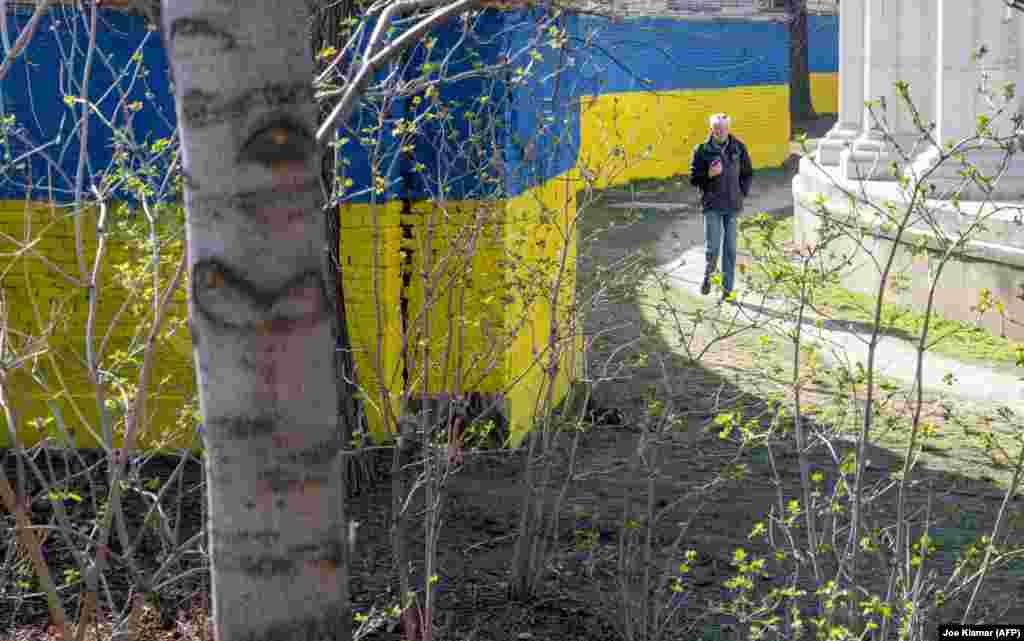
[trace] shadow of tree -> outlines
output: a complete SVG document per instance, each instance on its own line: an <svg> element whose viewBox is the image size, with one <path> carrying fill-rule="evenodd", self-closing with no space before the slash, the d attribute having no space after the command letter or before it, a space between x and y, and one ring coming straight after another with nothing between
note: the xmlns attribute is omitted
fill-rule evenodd
<svg viewBox="0 0 1024 641"><path fill-rule="evenodd" d="M598 384L593 392L602 406L619 408L639 432L653 392L668 400L686 421L686 432L665 446L654 492L660 497L671 497L708 479L714 461L722 462L725 448L705 431L719 412L737 412L765 423L775 410L770 393L751 391L750 379L764 378L765 366L754 354L735 347L710 352L701 363L677 353L645 315L635 294L607 302L584 319L587 336L603 335L607 342L589 355L591 367L611 358L625 370L616 380ZM699 592L702 604L708 598L732 599L720 583L732 573L729 563L735 547L766 554L770 548L746 537L754 523L789 499L802 499L797 453L790 437L773 445L771 458L767 448L748 451L743 460L751 470L747 480L722 486L685 536L688 543L717 561L718 572L709 580L689 586ZM914 542L926 531L940 549L924 563L943 581L953 573L954 564L972 540L993 528L1004 492L996 483L918 464L907 496L905 526ZM671 220L654 220L615 231L580 252L579 277L582 288L592 284L601 261L624 256L633 248L654 248L657 257L667 235L693 247L700 239L699 215ZM865 506L868 527L893 528L896 515L896 479L904 467L904 454L871 443L866 449L867 466L863 485L874 498ZM990 573L971 619L990 621L1024 621L1024 561L1017 560ZM613 522L644 507L648 478L637 474L582 484L570 501L601 511ZM853 441L837 439L830 448L816 439L807 451L813 469L824 472L823 494L829 497L839 481L838 460L855 449ZM881 558L868 555L855 581L884 598L889 570ZM1019 494L1010 501L999 543L1019 541L1024 533L1023 503ZM958 620L970 590L941 607L928 625L933 636L939 623ZM656 543L668 545L679 523L689 515L683 505L658 529ZM583 467L599 467L609 456L600 450L623 439L595 438ZM824 325L836 331L863 333L868 329L865 323L833 322ZM750 308L774 319L791 320L791 316L759 305ZM636 437L617 447L625 455L637 446ZM580 225L581 237L594 231L583 214ZM844 544L849 529L836 532L836 544ZM887 335L908 338L903 331L886 329ZM782 482L778 487L772 479L773 463ZM735 622L724 616L717 623L727 626ZM779 586L780 573L766 587ZM929 501L931 522L926 523ZM780 209L772 215L787 215ZM828 426L811 426L824 431Z"/></svg>

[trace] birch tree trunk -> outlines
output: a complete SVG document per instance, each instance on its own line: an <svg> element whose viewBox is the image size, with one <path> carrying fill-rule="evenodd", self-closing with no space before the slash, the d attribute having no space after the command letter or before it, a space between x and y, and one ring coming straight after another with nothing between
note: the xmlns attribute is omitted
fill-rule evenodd
<svg viewBox="0 0 1024 641"><path fill-rule="evenodd" d="M338 455L343 446L335 352L337 321L326 287L327 250L320 183L321 155L314 138L317 116L312 87L313 66L308 29L310 10L305 1L251 0L163 0L163 32L172 69L184 173L190 284L190 313L206 451L214 622L217 640L345 640L350 639L342 473Z"/></svg>

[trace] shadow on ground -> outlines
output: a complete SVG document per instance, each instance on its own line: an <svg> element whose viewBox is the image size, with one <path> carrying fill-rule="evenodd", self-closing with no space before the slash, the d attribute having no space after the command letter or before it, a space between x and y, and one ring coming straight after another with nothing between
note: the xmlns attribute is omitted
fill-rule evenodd
<svg viewBox="0 0 1024 641"><path fill-rule="evenodd" d="M619 407L637 423L643 415L650 388L664 388L667 378L673 390L673 404L687 415L689 432L667 458L656 493L666 497L676 496L684 488L698 483L708 471L706 463L724 455L721 450L699 436L718 411L738 411L747 417L768 417L772 412L769 400L743 391L749 387L738 385L738 376L760 376L763 365L752 352L709 353L706 363L695 363L675 354L658 329L650 325L635 298L609 303L605 310L588 318L587 333L609 332L611 347L633 343L635 351L663 355L663 360L647 358L647 365L631 368L627 379L599 385L597 393L600 404ZM709 552L723 570L715 582L719 588L729 572L728 560L735 548L758 549L746 538L753 523L765 517L769 507L800 496L796 453L792 446L781 446L775 461L783 483L781 488L774 487L766 452L752 452L747 459L753 472L749 480L723 488L687 534L690 545ZM924 531L925 484L930 484L935 492L930 532L941 547L933 566L944 580L951 574L955 560L969 536L976 536L994 524L1002 496L1000 488L984 480L918 466L905 525L915 538ZM693 246L697 215L681 220L661 220L638 224L628 231L620 229L581 255L580 266L582 282L600 261L614 259L632 247L664 247L666 235L683 245ZM973 613L982 620L1024 621L1024 563L1017 562L990 578L984 593L992 598L983 615L975 606ZM903 469L904 458L887 449L868 447L867 485L881 488ZM869 523L882 527L892 526L896 515L894 491L873 501L867 511ZM825 472L826 496L838 478L836 461L821 442L810 453L813 468ZM606 507L615 504L613 487L623 496L639 489L640 478L605 479L602 490ZM1002 534L1001 541L1018 541L1022 532L1022 502L1019 494L1009 505L1015 516ZM860 578L884 596L885 589L876 579L888 573L876 558ZM965 598L950 603L935 619L935 624L956 618ZM709 585L704 597L726 597L725 593ZM846 324L835 329L865 332L865 327ZM672 524L685 518L684 510L665 519ZM670 538L671 527L659 532L659 541ZM850 449L849 442L838 446L837 456ZM619 353L620 361L634 360L631 353ZM786 215L785 208L770 208L774 215ZM761 313L778 316L774 310L758 308ZM594 353L591 360L600 362L605 354ZM603 224L598 205L597 225ZM584 221L580 232L588 231Z"/></svg>

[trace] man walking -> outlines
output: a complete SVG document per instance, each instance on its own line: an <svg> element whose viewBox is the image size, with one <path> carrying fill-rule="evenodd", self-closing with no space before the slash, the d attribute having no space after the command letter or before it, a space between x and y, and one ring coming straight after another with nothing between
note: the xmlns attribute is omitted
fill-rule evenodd
<svg viewBox="0 0 1024 641"><path fill-rule="evenodd" d="M705 242L706 266L700 293L707 295L710 291L711 279L717 268L719 253L722 259L723 283L723 301L730 301L735 277L736 253L736 219L742 210L744 197L748 195L752 179L752 164L746 147L740 140L730 134L730 119L726 114L719 113L710 116L710 134L708 139L695 147L691 167L690 183L701 189L703 211L705 223Z"/></svg>

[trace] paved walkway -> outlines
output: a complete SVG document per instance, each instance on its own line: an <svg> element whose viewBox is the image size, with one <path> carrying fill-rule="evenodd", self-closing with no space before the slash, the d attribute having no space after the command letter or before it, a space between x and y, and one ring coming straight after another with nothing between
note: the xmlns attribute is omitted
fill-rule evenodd
<svg viewBox="0 0 1024 641"><path fill-rule="evenodd" d="M634 202L612 205L616 207L654 209L679 218L665 228L657 245L658 262L681 291L698 299L704 264L702 216L692 202L645 202L640 198ZM1018 411L1024 411L1024 374L1008 366L988 368L961 362L939 354L925 354L924 371L924 389L934 391L951 391L943 380L947 373L954 374L956 394L966 400L1007 405ZM823 344L823 355L830 364L866 362L870 335L863 327L834 321L825 322L820 330L811 320L806 324L807 338ZM917 356L914 344L898 337L884 336L880 340L876 356L877 372L910 386L914 382ZM754 322L779 329L791 328L795 323L793 316L783 313L784 305L781 301L765 300L749 292L743 292L741 282L737 284L738 307L722 306L726 313L736 313L741 321ZM792 211L792 195L787 186L776 185L755 196L747 209L747 216L759 210L783 215Z"/></svg>
<svg viewBox="0 0 1024 641"><path fill-rule="evenodd" d="M1024 384L1020 376L1007 368L991 369L961 362L942 355L926 352L924 363L924 383L926 391L950 390L943 380L947 373L952 373L956 380L955 387L957 395L970 400L1004 404L1024 412ZM811 319L805 323L806 339L819 342L824 348L823 355L830 364L867 362L870 333L860 326L833 321L825 322L820 330ZM722 305L723 312L736 314L740 322L758 323L779 330L791 329L796 323L791 315L784 313L784 303L776 300L763 300L761 296L741 290L741 282L737 287L739 306ZM876 354L876 372L908 385L913 384L916 373L917 353L913 343L897 337L881 336ZM690 296L701 297L699 290L703 276L704 250L698 245L687 250L677 260L661 267L669 274L676 287Z"/></svg>

